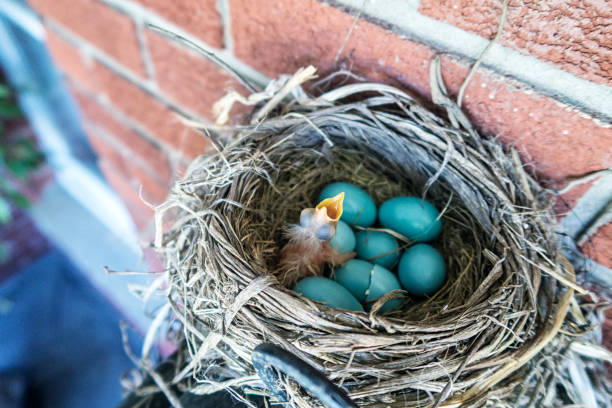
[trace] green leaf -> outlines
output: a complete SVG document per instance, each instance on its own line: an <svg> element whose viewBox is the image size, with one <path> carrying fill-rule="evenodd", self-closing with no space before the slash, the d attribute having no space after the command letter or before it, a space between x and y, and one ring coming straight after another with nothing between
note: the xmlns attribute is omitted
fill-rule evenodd
<svg viewBox="0 0 612 408"><path fill-rule="evenodd" d="M15 102L11 101L4 100L0 100L0 117L9 118L17 118L23 116L21 111L19 107Z"/></svg>
<svg viewBox="0 0 612 408"><path fill-rule="evenodd" d="M9 256L9 246L4 242L0 242L0 264L1 264L8 260Z"/></svg>
<svg viewBox="0 0 612 408"><path fill-rule="evenodd" d="M4 84L0 84L0 98L6 98L10 96L12 92L8 86Z"/></svg>
<svg viewBox="0 0 612 408"><path fill-rule="evenodd" d="M20 160L35 162L39 160L41 153L35 144L29 140L25 139L21 139L15 143L11 150L11 155Z"/></svg>
<svg viewBox="0 0 612 408"><path fill-rule="evenodd" d="M23 209L27 208L30 204L30 203L29 199L25 196L18 192L12 192L8 194L9 199L18 207Z"/></svg>
<svg viewBox="0 0 612 408"><path fill-rule="evenodd" d="M3 190L5 192L9 192L14 191L13 185L5 178L0 178L0 194Z"/></svg>
<svg viewBox="0 0 612 408"><path fill-rule="evenodd" d="M28 173L28 168L27 164L22 161L11 161L7 163L7 166L11 172L12 172L15 177L21 180L25 179Z"/></svg>
<svg viewBox="0 0 612 408"><path fill-rule="evenodd" d="M8 222L11 218L11 208L9 203L5 198L1 197L0 198L0 224L4 224Z"/></svg>

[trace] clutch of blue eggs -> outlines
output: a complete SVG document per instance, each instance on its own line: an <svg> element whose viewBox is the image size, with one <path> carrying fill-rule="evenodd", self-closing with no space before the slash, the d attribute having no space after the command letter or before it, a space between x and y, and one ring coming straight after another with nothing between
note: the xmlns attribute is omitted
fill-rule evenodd
<svg viewBox="0 0 612 408"><path fill-rule="evenodd" d="M357 256L332 271L330 278L315 276L302 279L294 286L294 291L305 297L332 307L355 311L370 311L377 299L395 290L404 290L412 296L419 298L430 297L442 287L446 279L446 265L440 252L427 242L434 240L441 232L442 224L439 212L432 204L418 197L402 196L389 199L377 208L369 194L359 187L349 183L337 182L326 186L319 195L319 202L344 192L343 212L337 224L335 234L328 244L339 253L355 252ZM389 313L402 306L404 299L391 296L379 309L378 313Z"/></svg>

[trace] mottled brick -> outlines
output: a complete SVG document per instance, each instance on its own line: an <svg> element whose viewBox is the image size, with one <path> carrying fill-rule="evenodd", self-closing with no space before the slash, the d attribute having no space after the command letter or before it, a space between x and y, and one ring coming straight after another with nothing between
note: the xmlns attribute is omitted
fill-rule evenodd
<svg viewBox="0 0 612 408"><path fill-rule="evenodd" d="M171 1L163 0L135 0L140 4L199 38L209 45L218 48L223 48L223 28L221 18L216 7L216 0L175 0Z"/></svg>
<svg viewBox="0 0 612 408"><path fill-rule="evenodd" d="M599 263L612 269L612 223L608 223L600 227L581 247L581 251L587 256Z"/></svg>
<svg viewBox="0 0 612 408"><path fill-rule="evenodd" d="M521 153L524 163L537 174L544 183L551 186L556 186L565 179L575 177L612 166L612 129L602 125L579 112L561 104L553 99L539 94L522 85L482 69L474 75L465 95L464 108L475 124L483 133L495 135L503 144L515 146ZM445 57L443 75L451 94L454 98L468 71L468 67Z"/></svg>
<svg viewBox="0 0 612 408"><path fill-rule="evenodd" d="M86 126L88 138L92 146L98 155L99 159L99 163L107 163L122 175L133 191L137 195L141 187L144 199L153 204L159 204L165 200L169 187L158 182L149 172L134 161L132 155L118 148L111 140L108 140L94 128Z"/></svg>
<svg viewBox="0 0 612 408"><path fill-rule="evenodd" d="M160 148L149 141L116 118L104 107L84 93L72 87L72 93L78 102L82 112L88 120L112 135L128 149L129 153L137 157L139 161L144 163L149 174L160 183L165 186L169 186L172 180L172 173L166 154Z"/></svg>
<svg viewBox="0 0 612 408"><path fill-rule="evenodd" d="M353 16L326 4L313 0L291 0L273 4L264 2L241 0L231 0L232 31L236 56L271 77L294 73L298 68L312 64L317 67L321 75L341 67L366 76L373 80L402 84L421 94L428 94L428 65L434 54L432 50L423 44L405 41L390 31L360 19L336 62L336 57L354 20Z"/></svg>
<svg viewBox="0 0 612 408"><path fill-rule="evenodd" d="M190 127L183 124L172 110L157 100L144 90L115 73L103 65L80 54L77 49L52 32L48 32L48 44L56 61L69 78L95 94L102 95L118 109L142 125L150 135L174 149L182 153L186 158L191 159L205 152L210 149L210 141L206 136Z"/></svg>
<svg viewBox="0 0 612 408"><path fill-rule="evenodd" d="M558 218L562 218L569 213L570 213L577 203L580 198L590 189L594 183L593 181L576 186L565 193L557 196L555 202L555 206L554 210Z"/></svg>
<svg viewBox="0 0 612 408"><path fill-rule="evenodd" d="M249 94L232 76L204 57L193 52L182 48L162 37L152 32L147 32L147 38L156 73L157 81L162 91L180 105L185 106L193 112L209 120L213 120L212 105L225 95L228 91L235 90L245 95ZM240 117L234 116L234 122L239 121Z"/></svg>
<svg viewBox="0 0 612 408"><path fill-rule="evenodd" d="M96 77L101 82L103 89L102 93L107 97L112 104L145 127L150 133L174 148L182 152L188 157L194 157L206 151L210 146L210 141L200 133L181 123L176 114L170 109L143 90L98 63L96 69Z"/></svg>
<svg viewBox="0 0 612 408"><path fill-rule="evenodd" d="M612 10L609 0L561 0L553 2L530 0L510 0L506 23L499 43L522 52L552 63L564 70L586 79L608 85L612 77ZM487 38L492 38L497 30L502 10L500 0L421 0L419 11L424 14Z"/></svg>
<svg viewBox="0 0 612 408"><path fill-rule="evenodd" d="M429 65L435 51L422 44L404 39L381 27L362 20L357 24L339 59L339 64L335 64L336 52L341 47L354 18L340 10L313 0L302 1L292 0L271 4L241 0L232 0L231 5L233 35L235 39L235 52L239 58L270 76L274 77L282 73L291 73L301 66L313 64L323 73L343 67L373 80L387 82L412 91L425 98L429 98ZM465 95L464 109L481 131L495 135L504 143L518 148L527 165L543 180L553 184L566 178L612 166L611 130L575 111L508 79L481 69L474 77ZM455 95L467 73L467 65L449 58L443 58L443 74L451 94Z"/></svg>
<svg viewBox="0 0 612 408"><path fill-rule="evenodd" d="M102 50L123 65L142 77L146 76L135 27L131 19L115 10L95 0L29 0L30 4L41 14L65 26L70 30Z"/></svg>
<svg viewBox="0 0 612 408"><path fill-rule="evenodd" d="M152 224L154 211L143 202L138 195L138 193L125 178L124 174L118 171L113 164L103 159L100 163L100 167L108 183L118 195L119 195L131 216L136 226L140 231L144 230Z"/></svg>
<svg viewBox="0 0 612 408"><path fill-rule="evenodd" d="M148 171L140 166L136 165L132 162L129 162L130 171L132 176L132 179L137 181L136 191L139 191L141 187L142 189L143 198L147 200L150 204L156 205L160 204L166 200L170 188L166 185L163 185L159 183L152 177ZM129 160L129 156L124 159Z"/></svg>
<svg viewBox="0 0 612 408"><path fill-rule="evenodd" d="M100 87L93 74L94 61L84 55L76 48L52 31L47 31L46 36L46 43L54 61L63 73L70 77L77 79L84 86L93 91L99 91Z"/></svg>
<svg viewBox="0 0 612 408"><path fill-rule="evenodd" d="M84 123L84 128L91 146L97 154L98 162L99 164L103 162L109 163L117 172L122 174L127 180L131 179L130 171L128 166L120 152L106 141L99 135L97 133L95 129Z"/></svg>

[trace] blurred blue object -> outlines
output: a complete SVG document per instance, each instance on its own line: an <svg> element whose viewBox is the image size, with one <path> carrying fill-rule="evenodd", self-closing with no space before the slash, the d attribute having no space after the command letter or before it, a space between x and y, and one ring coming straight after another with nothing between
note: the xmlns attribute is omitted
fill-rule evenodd
<svg viewBox="0 0 612 408"><path fill-rule="evenodd" d="M89 145L82 129L79 113L64 85L61 75L55 67L46 47L44 28L26 3L21 0L3 0L0 9L0 65L10 83L17 93L21 107L38 135L44 135L45 141L49 141L49 136L56 136L56 140L51 148L58 149L55 154L72 155L87 166L90 171L100 174L95 164L95 155Z"/></svg>
<svg viewBox="0 0 612 408"><path fill-rule="evenodd" d="M97 165L96 157L88 142L82 127L80 114L71 96L64 85L63 78L54 65L45 43L45 32L44 28L36 15L23 0L0 0L0 67L11 85L16 92L20 106L34 130L50 164L54 167L57 182L96 217L115 233L122 240L124 245L137 249L137 233L132 221L125 208L105 182Z"/></svg>
<svg viewBox="0 0 612 408"><path fill-rule="evenodd" d="M119 325L120 315L89 283L61 252L53 250L34 263L3 283L0 290L0 408L18 408L32 406L49 408L110 407L119 403L121 399L120 375L135 367L123 351ZM133 338L130 345L136 350L139 346L139 339Z"/></svg>
<svg viewBox="0 0 612 408"><path fill-rule="evenodd" d="M111 407L120 401L120 375L133 366L122 349L119 320L125 316L142 331L148 319L127 290L126 281L104 275L102 264L135 271L142 267L136 230L124 206L102 178L95 156L82 129L79 111L64 85L63 77L55 67L45 44L45 30L38 18L24 0L0 0L0 69L16 93L21 108L37 136L39 143L54 171L54 180L28 211L34 221L56 248L63 248L63 253L55 249L15 273L0 284L0 408L47 407ZM111 304L122 307L121 315ZM141 343L136 335L132 343Z"/></svg>

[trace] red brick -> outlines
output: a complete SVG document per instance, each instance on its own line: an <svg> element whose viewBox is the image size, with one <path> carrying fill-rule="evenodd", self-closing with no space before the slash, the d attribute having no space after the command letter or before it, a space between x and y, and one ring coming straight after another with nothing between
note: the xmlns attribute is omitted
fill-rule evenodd
<svg viewBox="0 0 612 408"><path fill-rule="evenodd" d="M131 185L133 191L136 196L142 186L143 198L152 204L157 205L164 201L167 195L168 190L168 186L161 184L154 179L147 170L138 165L129 154L120 151L110 142L106 140L93 129L86 127L89 141L98 155L100 162L106 163L114 168L117 172L121 174L128 184Z"/></svg>
<svg viewBox="0 0 612 408"><path fill-rule="evenodd" d="M171 168L166 155L156 146L142 136L119 121L108 111L96 101L73 87L72 92L76 98L83 113L88 120L113 135L116 139L124 144L130 152L146 164L151 175L160 183L168 186L172 178Z"/></svg>
<svg viewBox="0 0 612 408"><path fill-rule="evenodd" d="M111 8L95 0L30 0L29 3L42 15L60 23L81 37L90 42L114 58L123 65L143 77L146 76L135 27L131 19Z"/></svg>
<svg viewBox="0 0 612 408"><path fill-rule="evenodd" d="M103 88L103 92L113 105L117 106L120 110L144 126L148 132L177 150L181 151L188 157L194 157L204 152L210 148L210 140L200 133L181 123L177 115L169 108L156 100L149 94L135 85L115 74L102 65L96 64L96 78L100 81Z"/></svg>
<svg viewBox="0 0 612 408"><path fill-rule="evenodd" d="M166 106L154 99L151 95L112 72L98 63L96 67L96 78L102 83L104 95L120 110L145 127L147 131L175 149L181 151L187 157L194 157L204 152L210 148L210 140L190 127L183 125L176 114Z"/></svg>
<svg viewBox="0 0 612 408"><path fill-rule="evenodd" d="M595 179L575 186L563 194L557 196L555 204L555 212L560 219L568 213L574 208L578 201L593 185L598 179Z"/></svg>
<svg viewBox="0 0 612 408"><path fill-rule="evenodd" d="M482 132L499 136L503 144L516 146L529 166L545 181L558 182L566 178L612 166L612 147L609 142L612 131L549 98L535 93L525 87L481 69L473 78L464 98L464 110ZM337 9L313 0L293 0L271 3L232 0L231 4L233 36L235 40L235 53L239 59L273 77L283 73L293 73L297 68L310 64L316 65L323 74L340 67L334 65L335 55L342 44L353 21L353 17ZM406 40L374 24L361 20L356 26L341 55L342 66L370 79L398 85L428 99L430 93L428 69L435 51L422 44ZM452 95L456 93L467 72L467 66L446 57L443 61L443 74Z"/></svg>
<svg viewBox="0 0 612 408"><path fill-rule="evenodd" d="M148 171L137 165L129 161L130 170L134 180L138 183L136 186L136 191L139 191L142 187L143 198L153 205L157 205L165 201L167 197L169 189L168 185L163 185L159 183L153 178L151 176Z"/></svg>
<svg viewBox="0 0 612 408"><path fill-rule="evenodd" d="M46 41L48 48L55 62L66 75L76 79L84 86L93 91L98 91L100 87L93 74L94 61L85 57L79 50L53 32L48 30Z"/></svg>
<svg viewBox="0 0 612 408"><path fill-rule="evenodd" d="M84 59L77 50L61 38L49 31L48 44L54 57L63 71L74 81L93 93L105 95L118 109L142 125L150 134L174 149L183 153L186 158L191 159L209 150L211 146L210 140L201 133L181 123L175 113L165 105L155 100L151 95L130 82L114 73L96 61Z"/></svg>
<svg viewBox="0 0 612 408"><path fill-rule="evenodd" d="M612 9L608 0L563 0L554 2L510 0L506 23L500 42L504 45L554 64L566 71L589 80L608 85L612 76L612 49L610 45L612 37ZM487 38L492 38L497 29L501 13L501 0L421 0L419 11L424 14Z"/></svg>
<svg viewBox="0 0 612 408"><path fill-rule="evenodd" d="M180 180L181 179L182 179L186 176L187 172L187 166L184 164L180 162L178 162L175 170L176 178Z"/></svg>
<svg viewBox="0 0 612 408"><path fill-rule="evenodd" d="M155 33L147 32L148 42L155 69L158 84L163 91L178 104L187 108L205 118L212 120L212 105L231 90L235 90L245 95L249 94L231 75L226 73L213 63L202 56L181 48Z"/></svg>
<svg viewBox="0 0 612 408"><path fill-rule="evenodd" d="M162 274L165 269L164 256L156 251L155 249L148 247L141 248L142 253L142 257L148 267L148 271L152 273L157 273ZM150 238L146 241L154 241L154 234L151 234ZM154 228L152 228L152 232L154 232ZM151 226L154 227L154 225Z"/></svg>
<svg viewBox="0 0 612 408"><path fill-rule="evenodd" d="M137 2L150 9L182 29L194 35L202 40L209 45L221 49L223 46L223 28L221 18L216 8L216 0L175 0L171 2L164 0L136 0Z"/></svg>
<svg viewBox="0 0 612 408"><path fill-rule="evenodd" d="M236 56L272 78L282 74L293 74L298 68L311 64L317 67L321 76L338 68L345 68L379 81L401 83L422 94L428 93L428 64L433 55L432 50L421 44L405 41L391 32L362 20L358 22L336 66L334 60L353 22L354 17L328 5L312 0L292 0L272 3L232 0L230 9L232 14L232 32L235 43L234 47Z"/></svg>
<svg viewBox="0 0 612 408"><path fill-rule="evenodd" d="M121 173L128 182L131 178L130 171L128 166L120 152L101 137L91 128L85 124L85 128L88 140L93 149L96 153L100 162L104 161L108 163L119 173Z"/></svg>
<svg viewBox="0 0 612 408"><path fill-rule="evenodd" d="M578 176L612 166L612 128L603 126L579 112L571 110L551 98L540 95L526 88L482 69L472 77L472 81L465 94L464 109L482 132L495 135L505 144L515 146L522 155L525 163L535 171L546 184L553 186L565 179ZM444 65L443 75L452 96L455 96L467 73L468 68L447 58L442 60Z"/></svg>
<svg viewBox="0 0 612 408"><path fill-rule="evenodd" d="M101 169L108 183L117 193L122 199L135 224L139 230L144 230L152 223L154 211L143 202L133 188L125 179L122 173L118 172L116 168L110 163L106 161L101 161L100 164Z"/></svg>
<svg viewBox="0 0 612 408"><path fill-rule="evenodd" d="M586 243L582 245L581 249L584 254L599 263L612 269L612 223L608 223L600 227L593 236L590 237Z"/></svg>

